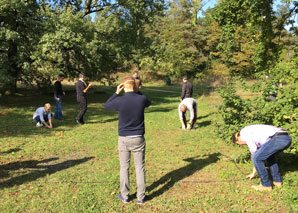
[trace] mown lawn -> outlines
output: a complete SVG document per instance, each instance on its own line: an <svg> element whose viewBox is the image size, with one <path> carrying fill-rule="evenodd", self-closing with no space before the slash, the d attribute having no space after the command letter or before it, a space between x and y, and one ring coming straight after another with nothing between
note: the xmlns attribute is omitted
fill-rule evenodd
<svg viewBox="0 0 298 213"><path fill-rule="evenodd" d="M119 192L119 165L117 147L117 113L104 110L103 106L108 97L114 92L114 88L95 86L88 95L88 111L85 117L87 124L79 126L74 123L74 117L78 110L73 87L69 87L63 105L64 121L54 121L54 129L36 128L31 116L35 109L47 102L52 103L54 112L55 104L51 95L30 95L7 97L0 99L0 212L162 212L298 212L298 164L292 161L293 156L289 156L285 154L280 155L280 167L285 186L281 189L275 189L270 193L262 193L253 191L249 186L260 183L258 178L251 181L245 179L246 174L251 173L252 163L236 160L246 152L246 147L240 147L228 144L216 136L216 123L221 119L216 107L220 104L220 98L212 89L195 87L195 97L198 102L198 122L197 129L184 131L180 129L177 108L179 101L180 86L153 86L145 85L142 91L152 101L152 105L146 111L146 171L147 193L150 200L143 205L136 205L135 175L133 165L131 169L131 200L128 204L124 204L118 200L117 196Z"/></svg>

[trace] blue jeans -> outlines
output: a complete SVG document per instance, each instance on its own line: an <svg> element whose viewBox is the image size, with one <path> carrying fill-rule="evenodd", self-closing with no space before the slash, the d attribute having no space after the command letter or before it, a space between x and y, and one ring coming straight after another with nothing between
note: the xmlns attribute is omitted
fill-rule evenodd
<svg viewBox="0 0 298 213"><path fill-rule="evenodd" d="M58 95L59 96L54 96L54 98L56 102L56 107L54 117L56 119L62 120L62 96ZM60 99L58 102L57 98L61 98Z"/></svg>
<svg viewBox="0 0 298 213"><path fill-rule="evenodd" d="M37 116L33 119L37 124L38 122L42 123L39 115ZM48 120L48 116L43 116L45 122L49 121Z"/></svg>
<svg viewBox="0 0 298 213"><path fill-rule="evenodd" d="M275 159L275 154L276 154L290 146L291 142L291 139L289 135L279 135L271 138L267 143L263 144L259 150L252 156L252 160L255 167L261 180L261 184L267 187L271 187L271 183L269 179L269 175L264 163L265 159L268 162L273 182L282 182L279 171L278 165Z"/></svg>

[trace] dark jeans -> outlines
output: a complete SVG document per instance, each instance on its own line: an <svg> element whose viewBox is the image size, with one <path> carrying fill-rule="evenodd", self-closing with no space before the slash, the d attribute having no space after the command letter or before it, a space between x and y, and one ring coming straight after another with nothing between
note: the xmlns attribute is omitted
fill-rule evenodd
<svg viewBox="0 0 298 213"><path fill-rule="evenodd" d="M79 120L81 122L85 121L83 119L83 117L87 110L87 102L85 97L83 96L78 96L77 99L78 105L79 103L80 110L76 117L76 120Z"/></svg>
<svg viewBox="0 0 298 213"><path fill-rule="evenodd" d="M33 119L35 122L39 122L42 123L40 119L40 116L39 115L37 116ZM47 116L43 116L45 122L48 122L48 117Z"/></svg>
<svg viewBox="0 0 298 213"><path fill-rule="evenodd" d="M268 162L273 181L276 182L282 182L279 171L278 165L275 159L275 154L285 149L290 146L291 142L291 139L289 135L279 135L272 137L268 142L261 146L261 147L252 157L253 164L256 169L261 180L262 185L267 187L271 186L271 183L269 179L269 175L264 163L265 159Z"/></svg>
<svg viewBox="0 0 298 213"><path fill-rule="evenodd" d="M60 95L56 96L54 96L54 98L56 102L56 107L54 117L56 119L62 120L62 96ZM61 98L60 99L58 102L57 98Z"/></svg>

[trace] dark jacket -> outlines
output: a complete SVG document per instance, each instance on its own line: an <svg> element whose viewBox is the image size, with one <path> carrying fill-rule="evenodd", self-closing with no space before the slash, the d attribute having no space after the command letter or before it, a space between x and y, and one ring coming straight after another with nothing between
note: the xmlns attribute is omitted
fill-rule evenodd
<svg viewBox="0 0 298 213"><path fill-rule="evenodd" d="M86 85L80 80L78 80L76 84L76 89L77 97L81 97L81 96L85 97L86 95L87 94L82 91L86 88Z"/></svg>
<svg viewBox="0 0 298 213"><path fill-rule="evenodd" d="M145 134L144 113L145 108L151 105L151 102L143 95L138 94L134 92L126 92L123 96L119 96L115 93L108 99L104 106L105 110L114 110L118 111L119 120L118 125L118 130L119 136L126 136L143 135Z"/></svg>
<svg viewBox="0 0 298 213"><path fill-rule="evenodd" d="M54 95L57 96L62 96L63 94L62 85L60 81L56 81L54 84Z"/></svg>
<svg viewBox="0 0 298 213"><path fill-rule="evenodd" d="M182 90L181 97L182 101L184 98L188 98L192 97L193 89L193 87L191 83L187 81L188 82L185 82L182 86Z"/></svg>

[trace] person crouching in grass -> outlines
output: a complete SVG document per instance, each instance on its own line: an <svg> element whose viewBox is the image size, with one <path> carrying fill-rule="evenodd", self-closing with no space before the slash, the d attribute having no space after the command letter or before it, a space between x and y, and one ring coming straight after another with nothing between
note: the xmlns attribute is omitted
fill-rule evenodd
<svg viewBox="0 0 298 213"><path fill-rule="evenodd" d="M275 159L275 155L290 146L291 142L291 138L286 130L274 126L261 124L256 124L254 125L246 126L239 132L234 133L232 137L233 138L233 142L239 145L247 145L251 153L253 164L254 165L253 172L246 177L250 179L255 177L257 172L261 180L261 185L253 185L252 188L259 191L272 191L272 185L278 187L282 187L282 181L280 176L279 169L278 165ZM271 185L269 175L264 163L265 159L269 166L271 174L273 181Z"/></svg>
<svg viewBox="0 0 298 213"><path fill-rule="evenodd" d="M36 127L40 127L45 126L48 128L52 128L51 115L51 105L48 103L47 103L43 106L45 107L41 107L37 108L33 116L33 119L36 123L37 121Z"/></svg>

